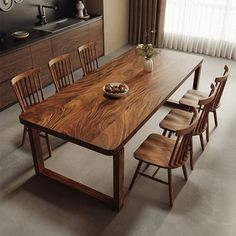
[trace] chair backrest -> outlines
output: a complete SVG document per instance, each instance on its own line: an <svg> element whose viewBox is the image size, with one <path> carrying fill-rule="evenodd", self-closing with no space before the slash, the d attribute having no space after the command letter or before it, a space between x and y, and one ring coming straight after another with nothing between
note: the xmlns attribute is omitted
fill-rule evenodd
<svg viewBox="0 0 236 236"><path fill-rule="evenodd" d="M12 78L11 83L21 108L23 112L27 110L30 106L37 104L44 100L44 96L43 93L41 80L40 75L40 68L33 68Z"/></svg>
<svg viewBox="0 0 236 236"><path fill-rule="evenodd" d="M216 77L215 80L216 93L214 101L212 106L212 110L213 110L217 109L220 105L221 96L222 96L224 89L226 83L229 75L229 68L226 64L224 67L224 71L223 76L219 77Z"/></svg>
<svg viewBox="0 0 236 236"><path fill-rule="evenodd" d="M89 73L97 69L98 69L98 62L97 57L96 46L95 42L90 42L86 44L81 46L78 48L78 52L82 68L84 76Z"/></svg>
<svg viewBox="0 0 236 236"><path fill-rule="evenodd" d="M198 108L199 113L199 117L198 122L194 131L194 133L195 135L200 134L206 130L206 128L208 120L209 113L213 105L216 94L216 89L214 85L215 84L211 84L211 91L209 97L202 99L200 99L198 103L199 109Z"/></svg>
<svg viewBox="0 0 236 236"><path fill-rule="evenodd" d="M73 69L71 57L71 54L63 54L49 61L48 65L56 90L56 92L58 92L63 88L73 83L74 83Z"/></svg>
<svg viewBox="0 0 236 236"><path fill-rule="evenodd" d="M196 109L197 108L192 107L193 116L192 120L190 124L184 128L176 131L176 135L177 137L173 151L169 162L169 166L171 167L175 167L182 166L187 160L187 154L190 140L197 123L198 119L198 113Z"/></svg>

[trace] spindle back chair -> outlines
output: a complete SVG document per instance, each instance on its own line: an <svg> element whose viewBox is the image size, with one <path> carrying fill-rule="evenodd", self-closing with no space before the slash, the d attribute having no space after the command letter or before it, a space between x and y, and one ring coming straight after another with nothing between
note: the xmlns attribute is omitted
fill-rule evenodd
<svg viewBox="0 0 236 236"><path fill-rule="evenodd" d="M172 183L172 169L182 167L185 179L187 180L187 173L185 164L188 159L188 149L189 145L192 135L197 123L198 112L197 112L196 108L193 108L193 118L190 124L186 125L183 129L176 130L176 134L177 138L173 139L157 134L153 134L149 135L147 139L141 144L139 148L135 151L134 156L135 159L139 160L139 162L135 172L129 189L131 190L138 175L140 175L164 184L168 185L169 193L169 202L171 207L173 206ZM144 162L148 165L152 165L158 167L155 172L151 175L145 173L146 168L144 171L140 172L141 167ZM160 168L167 169L168 173L168 183L162 180L155 177L157 173Z"/></svg>
<svg viewBox="0 0 236 236"><path fill-rule="evenodd" d="M84 76L94 71L99 68L98 64L96 47L96 43L94 42L90 42L86 44L81 46L78 48L78 52Z"/></svg>
<svg viewBox="0 0 236 236"><path fill-rule="evenodd" d="M22 111L23 112L24 112L29 108L32 106L42 102L44 100L44 96L43 92L41 79L40 74L40 68L33 68L16 76L11 80L11 84L14 90L15 94L17 98ZM49 158L51 155L51 148L50 146L48 134L43 132L40 136L46 139L47 146L49 155ZM27 130L26 126L24 126L22 139L21 146L24 145L26 136Z"/></svg>
<svg viewBox="0 0 236 236"><path fill-rule="evenodd" d="M58 92L62 89L73 83L74 83L73 67L72 64L71 54L64 54L59 56L58 56L49 61L48 65L56 90L56 92Z"/></svg>

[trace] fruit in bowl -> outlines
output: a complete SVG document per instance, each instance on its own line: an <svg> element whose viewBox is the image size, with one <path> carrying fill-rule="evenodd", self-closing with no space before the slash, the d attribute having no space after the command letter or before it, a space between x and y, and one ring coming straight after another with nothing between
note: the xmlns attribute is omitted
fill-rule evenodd
<svg viewBox="0 0 236 236"><path fill-rule="evenodd" d="M126 84L120 83L108 83L110 84L106 84L103 88L103 90L105 94L110 96L113 97L120 97L126 94L129 90L128 86Z"/></svg>

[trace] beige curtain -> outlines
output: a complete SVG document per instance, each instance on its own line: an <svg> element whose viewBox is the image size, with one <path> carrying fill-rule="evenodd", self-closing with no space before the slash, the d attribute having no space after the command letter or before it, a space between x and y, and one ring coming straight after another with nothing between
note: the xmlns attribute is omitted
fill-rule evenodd
<svg viewBox="0 0 236 236"><path fill-rule="evenodd" d="M137 44L140 43L151 43L158 47L163 47L164 27L165 10L166 4L166 0L130 0L130 8L129 31L129 43Z"/></svg>
<svg viewBox="0 0 236 236"><path fill-rule="evenodd" d="M236 59L236 1L234 0L168 0L166 6L165 36L164 37L164 47L177 50L181 50L186 52L201 53L206 54L211 56L222 57L230 59Z"/></svg>

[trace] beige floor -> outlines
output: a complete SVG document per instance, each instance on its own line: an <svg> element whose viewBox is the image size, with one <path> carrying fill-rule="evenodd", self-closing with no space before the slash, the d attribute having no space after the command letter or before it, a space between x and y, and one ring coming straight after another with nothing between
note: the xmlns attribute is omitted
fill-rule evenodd
<svg viewBox="0 0 236 236"><path fill-rule="evenodd" d="M124 208L118 213L95 201L90 199L75 191L42 177L35 176L28 141L24 147L18 148L20 142L22 127L17 120L20 110L17 104L0 113L0 130L1 134L0 153L0 236L32 236L113 235L140 235L156 235L167 236L176 235L187 236L191 235L198 236L232 236L236 235L236 185L236 148L235 144L236 130L235 124L236 120L236 61L208 57L204 57L204 61L201 79L200 89L207 91L210 84L214 77L221 74L225 63L231 67L231 74L222 101L222 106L219 112L219 127L215 130L211 119L211 133L210 140L203 154L200 149L199 139L195 138L194 147L196 165L193 173L188 169L189 179L187 183L183 179L182 172L177 170L174 173L174 191L175 199L174 206L171 210L168 205L168 193L166 187L144 178L139 178L131 192L127 194ZM112 193L112 162L111 158L97 154L93 152L69 143L63 144L61 140L51 137L51 141L53 148L53 158L47 160L46 165L56 170L107 193ZM127 190L137 163L131 155L139 144L152 132L161 132L157 124L168 111L167 107L162 107L131 140L125 147L125 186ZM103 59L99 63L105 63L128 48L124 48ZM191 87L191 80L189 80L174 97L178 98L186 89ZM54 94L54 86L50 86L45 90L48 95ZM161 171L161 177L166 178L166 173ZM77 75L81 75L80 70Z"/></svg>

